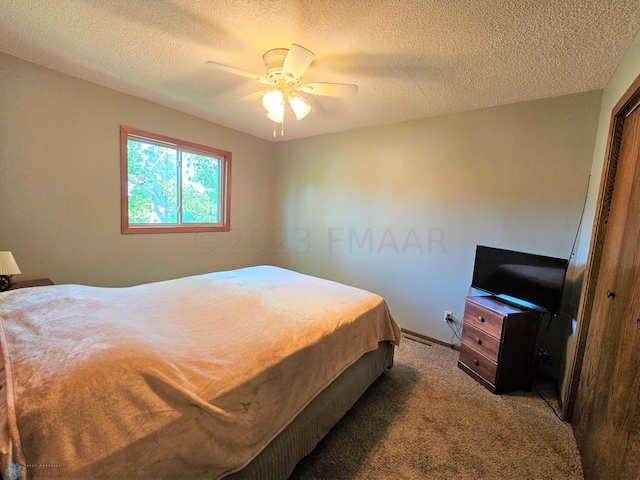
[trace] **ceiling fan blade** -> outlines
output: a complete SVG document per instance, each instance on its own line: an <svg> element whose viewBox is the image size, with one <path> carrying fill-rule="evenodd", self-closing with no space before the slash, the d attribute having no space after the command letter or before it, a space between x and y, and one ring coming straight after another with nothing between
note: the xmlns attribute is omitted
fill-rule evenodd
<svg viewBox="0 0 640 480"><path fill-rule="evenodd" d="M255 74L238 69L222 64L211 61L207 61L206 65L215 69L229 73L241 76L252 79L264 84L273 85L273 82L266 78L260 75Z"/></svg>
<svg viewBox="0 0 640 480"><path fill-rule="evenodd" d="M311 51L297 44L292 44L286 56L282 66L282 72L285 77L294 80L299 80L306 71L312 62L315 56Z"/></svg>
<svg viewBox="0 0 640 480"><path fill-rule="evenodd" d="M271 91L267 89L268 90L263 90L257 91L242 97L237 100L237 102L247 102L251 101L260 100L266 92L267 92Z"/></svg>
<svg viewBox="0 0 640 480"><path fill-rule="evenodd" d="M303 84L296 87L295 88L310 94L328 96L352 97L357 95L358 91L358 86L354 84L349 84L327 83L320 82L318 83L313 83Z"/></svg>

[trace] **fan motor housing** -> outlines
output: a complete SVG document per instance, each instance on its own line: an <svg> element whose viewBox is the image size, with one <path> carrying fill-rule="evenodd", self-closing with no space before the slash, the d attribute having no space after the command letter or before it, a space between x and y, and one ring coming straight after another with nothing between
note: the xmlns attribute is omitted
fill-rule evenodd
<svg viewBox="0 0 640 480"><path fill-rule="evenodd" d="M269 79L274 81L278 79L282 76L282 67L285 59L289 50L284 48L277 48L267 51L263 56L263 61L267 71L267 76Z"/></svg>

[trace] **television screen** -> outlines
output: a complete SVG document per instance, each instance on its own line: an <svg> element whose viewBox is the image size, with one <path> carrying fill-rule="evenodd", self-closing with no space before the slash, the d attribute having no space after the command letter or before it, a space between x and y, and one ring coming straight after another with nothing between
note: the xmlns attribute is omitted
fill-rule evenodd
<svg viewBox="0 0 640 480"><path fill-rule="evenodd" d="M564 259L526 253L478 245L477 247L472 282L472 287L502 297L511 297L537 309L555 314L560 313L561 303L568 261Z"/></svg>

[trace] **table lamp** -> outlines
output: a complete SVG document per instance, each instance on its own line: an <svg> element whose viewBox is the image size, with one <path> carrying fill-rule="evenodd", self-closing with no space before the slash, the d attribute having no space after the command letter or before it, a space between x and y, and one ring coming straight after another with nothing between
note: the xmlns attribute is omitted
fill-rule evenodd
<svg viewBox="0 0 640 480"><path fill-rule="evenodd" d="M10 289L13 283L11 277L15 274L22 274L11 252L5 251L0 251L0 292Z"/></svg>

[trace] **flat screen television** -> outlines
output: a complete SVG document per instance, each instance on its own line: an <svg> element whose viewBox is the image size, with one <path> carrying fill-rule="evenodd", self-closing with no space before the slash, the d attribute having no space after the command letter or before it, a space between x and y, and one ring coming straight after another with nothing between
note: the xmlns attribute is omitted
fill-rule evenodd
<svg viewBox="0 0 640 480"><path fill-rule="evenodd" d="M554 314L560 313L563 290L569 260L478 245L476 251L472 282L472 287L516 303L535 309Z"/></svg>

